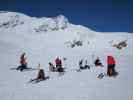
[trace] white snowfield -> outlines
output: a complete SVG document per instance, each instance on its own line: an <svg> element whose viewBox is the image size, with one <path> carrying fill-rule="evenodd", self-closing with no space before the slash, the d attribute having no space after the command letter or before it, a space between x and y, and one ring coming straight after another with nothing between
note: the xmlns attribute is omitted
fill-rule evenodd
<svg viewBox="0 0 133 100"><path fill-rule="evenodd" d="M69 22L67 18L62 15L56 17L50 18L40 18L30 17L26 15L18 13L1 11L0 14L0 100L132 100L133 96L133 80L132 76L133 72L133 52L132 54L133 46L133 35L129 33L105 33L95 32L83 26L79 25L74 25ZM36 78L38 70L26 71L22 72L14 70L10 70L11 68L15 68L19 66L19 56L24 52L26 52L27 62L28 60L28 67L37 68L38 62L45 71L46 76L50 76L50 79L35 84L27 83L31 79ZM103 79L98 79L96 76L102 72L106 73L107 66L106 59L107 55L113 55L115 58L117 63L116 65L116 69L120 74L116 77L103 77ZM66 69L66 72L61 76L57 73L49 72L48 63L54 61L56 57L60 57L61 59L66 56L67 60L63 61L63 65ZM91 66L90 70L85 70L80 72L76 72L76 69L78 69L78 63L81 58L89 60L87 61ZM127 47L123 48L119 50L111 45L125 40L127 40ZM96 57L99 57L104 66L103 68L95 67L93 62ZM71 44L74 40L83 42L83 46L76 46L71 49Z"/></svg>

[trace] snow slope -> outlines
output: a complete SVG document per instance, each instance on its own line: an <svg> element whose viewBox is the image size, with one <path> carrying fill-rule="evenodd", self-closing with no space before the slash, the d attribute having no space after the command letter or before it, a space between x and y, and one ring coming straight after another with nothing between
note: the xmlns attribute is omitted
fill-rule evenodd
<svg viewBox="0 0 133 100"><path fill-rule="evenodd" d="M61 15L51 18L40 18L30 17L26 15L14 12L7 12L1 11L0 14L0 65L0 100L131 100L133 97L133 85L132 87L133 79L131 76L133 72L132 61L133 55L132 51L133 47L133 35L128 33L103 33L95 32L83 26L71 24L68 19ZM29 84L28 81L33 78L35 78L37 74L37 70L21 72L9 69L19 66L19 58L22 52L26 52L28 61L28 66L33 68L37 68L37 65L40 61L41 67L45 70L46 74L50 76L49 80L35 84ZM116 69L120 74L115 78L104 77L101 81L95 77L101 72L106 72L106 56L111 54L116 58L117 62ZM48 62L53 61L54 63L54 59L59 56L60 58L66 57L67 59L63 64L67 71L64 75L61 76L57 73L53 73L48 71ZM101 58L103 65L104 63L104 68L99 68L93 67L89 70L78 72L74 71L76 70L78 65L78 61L83 58L88 60L90 65L93 65L93 61L97 56ZM119 50L112 46L111 41L115 43L123 40L127 40L128 47ZM71 48L69 43L71 43L75 40L84 42L82 46L76 46L73 48Z"/></svg>

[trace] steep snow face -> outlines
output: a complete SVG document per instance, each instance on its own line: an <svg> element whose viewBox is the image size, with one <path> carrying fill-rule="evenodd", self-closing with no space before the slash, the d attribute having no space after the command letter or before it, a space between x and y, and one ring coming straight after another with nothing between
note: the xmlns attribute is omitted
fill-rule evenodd
<svg viewBox="0 0 133 100"><path fill-rule="evenodd" d="M30 17L26 15L18 13L10 12L0 12L0 65L0 100L38 100L36 99L43 100L87 100L115 100L117 97L117 100L131 100L133 97L133 88L132 84L133 82L133 78L129 75L132 75L133 71L132 63L133 55L132 51L133 47L133 35L125 33L103 33L95 32L83 26L79 25L74 25L69 22L64 16L60 15L56 17L52 18L45 18L47 17L40 18ZM45 74L50 76L49 80L42 82L33 85L28 83L29 80L36 77L38 71L37 70L21 72L13 70L10 70L10 68L16 68L19 64L19 58L22 52L26 52L26 55L28 63L28 67L37 68L38 63L40 63L42 68L45 70ZM107 55L111 55L110 54L114 56L117 62L116 69L119 73L118 77L112 78L105 77L101 80L96 78L98 74L102 72L106 72L107 67L106 60ZM66 69L66 73L62 76L59 77L58 73L49 72L48 62L53 62L55 65L54 61L56 57L60 57L62 59L63 65ZM92 67L88 70L80 72L75 71L78 67L79 60L83 59L87 60L89 65L94 66L94 61L98 56L105 67L102 68ZM115 47L113 45L126 40L127 46L119 50ZM65 62L63 59L64 57L68 59Z"/></svg>
<svg viewBox="0 0 133 100"><path fill-rule="evenodd" d="M59 15L59 16L52 18L44 18L36 19L34 23L39 23L37 24L33 24L35 25L34 28L35 26L34 30L37 32L41 32L54 31L63 30L67 28L68 28L69 23L67 19L67 17L66 19L63 15Z"/></svg>
<svg viewBox="0 0 133 100"><path fill-rule="evenodd" d="M56 22L59 29L63 29L67 28L69 23L67 18L66 18L62 15L60 15L54 18L54 19Z"/></svg>

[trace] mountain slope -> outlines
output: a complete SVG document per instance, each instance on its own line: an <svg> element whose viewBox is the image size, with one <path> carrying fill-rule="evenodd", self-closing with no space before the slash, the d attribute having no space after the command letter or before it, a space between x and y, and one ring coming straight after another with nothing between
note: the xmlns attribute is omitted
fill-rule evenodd
<svg viewBox="0 0 133 100"><path fill-rule="evenodd" d="M18 13L12 12L0 12L0 61L1 65L0 76L0 100L45 100L43 99L50 100L89 100L87 99L96 100L130 100L133 96L133 89L132 84L133 80L131 76L133 72L132 61L133 56L132 52L133 44L133 35L126 33L103 33L95 32L83 26L71 24L68 19L61 15L51 18L45 18L47 17L40 18L30 17L26 15ZM49 80L32 85L27 83L31 78L35 78L37 74L37 70L24 72L15 71L9 69L19 66L19 58L22 52L26 52L28 62L28 66L33 68L37 68L37 64L40 62L42 67L45 71L46 75L50 76ZM101 81L95 77L101 72L106 72L106 56L110 54L114 56L117 62L116 69L120 74L115 78L104 77ZM54 62L54 59L59 56L60 58L66 57L67 59L63 64L67 71L64 75L59 77L58 73L53 73L48 71L48 62ZM78 61L83 58L83 59L87 59L89 64L92 65L94 60L98 55L104 65L104 69L100 68L93 67L89 70L78 72L74 70L78 68ZM118 44L119 42L127 39L127 47L122 48L120 50L113 46L114 44ZM77 42L81 42L82 45L76 45Z"/></svg>

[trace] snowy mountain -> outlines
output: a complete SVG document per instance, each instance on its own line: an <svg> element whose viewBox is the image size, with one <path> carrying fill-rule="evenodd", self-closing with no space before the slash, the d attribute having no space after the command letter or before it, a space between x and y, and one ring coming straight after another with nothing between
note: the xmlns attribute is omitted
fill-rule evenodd
<svg viewBox="0 0 133 100"><path fill-rule="evenodd" d="M131 76L133 72L132 61L133 56L132 52L133 46L133 35L129 33L123 33L119 32L115 33L103 33L92 31L92 30L81 25L75 25L70 22L65 16L61 15L56 17L48 18L45 17L41 18L31 17L24 14L13 12L9 12L1 11L0 14L0 62L1 66L0 75L0 100L63 100L131 100L133 97L133 88L132 84L133 80ZM39 62L44 70L46 75L50 76L49 80L32 85L27 83L30 79L36 77L37 74L37 70L21 72L9 69L19 66L19 56L24 52L26 52L28 66L36 69ZM120 74L115 78L104 77L101 81L95 77L102 72L106 72L107 67L106 60L107 55L113 55L116 59L117 62L116 69ZM66 68L66 72L64 75L59 77L58 73L49 72L48 62L54 62L56 57L60 57L63 61L64 56L68 60L64 61L62 66ZM90 66L94 66L87 70L80 72L75 71L78 67L78 61L82 59L87 59ZM100 58L104 66L103 68L95 68L93 62L96 57Z"/></svg>
<svg viewBox="0 0 133 100"><path fill-rule="evenodd" d="M33 28L32 29L36 32L43 32L52 31L63 30L67 28L69 24L68 20L66 20L68 19L64 17L66 16L60 15L56 17L50 18L43 17L45 18L36 18L30 17L26 15L18 13L10 12L0 12L0 27L3 28L9 28L22 27L22 28L26 25L30 25L28 26Z"/></svg>

